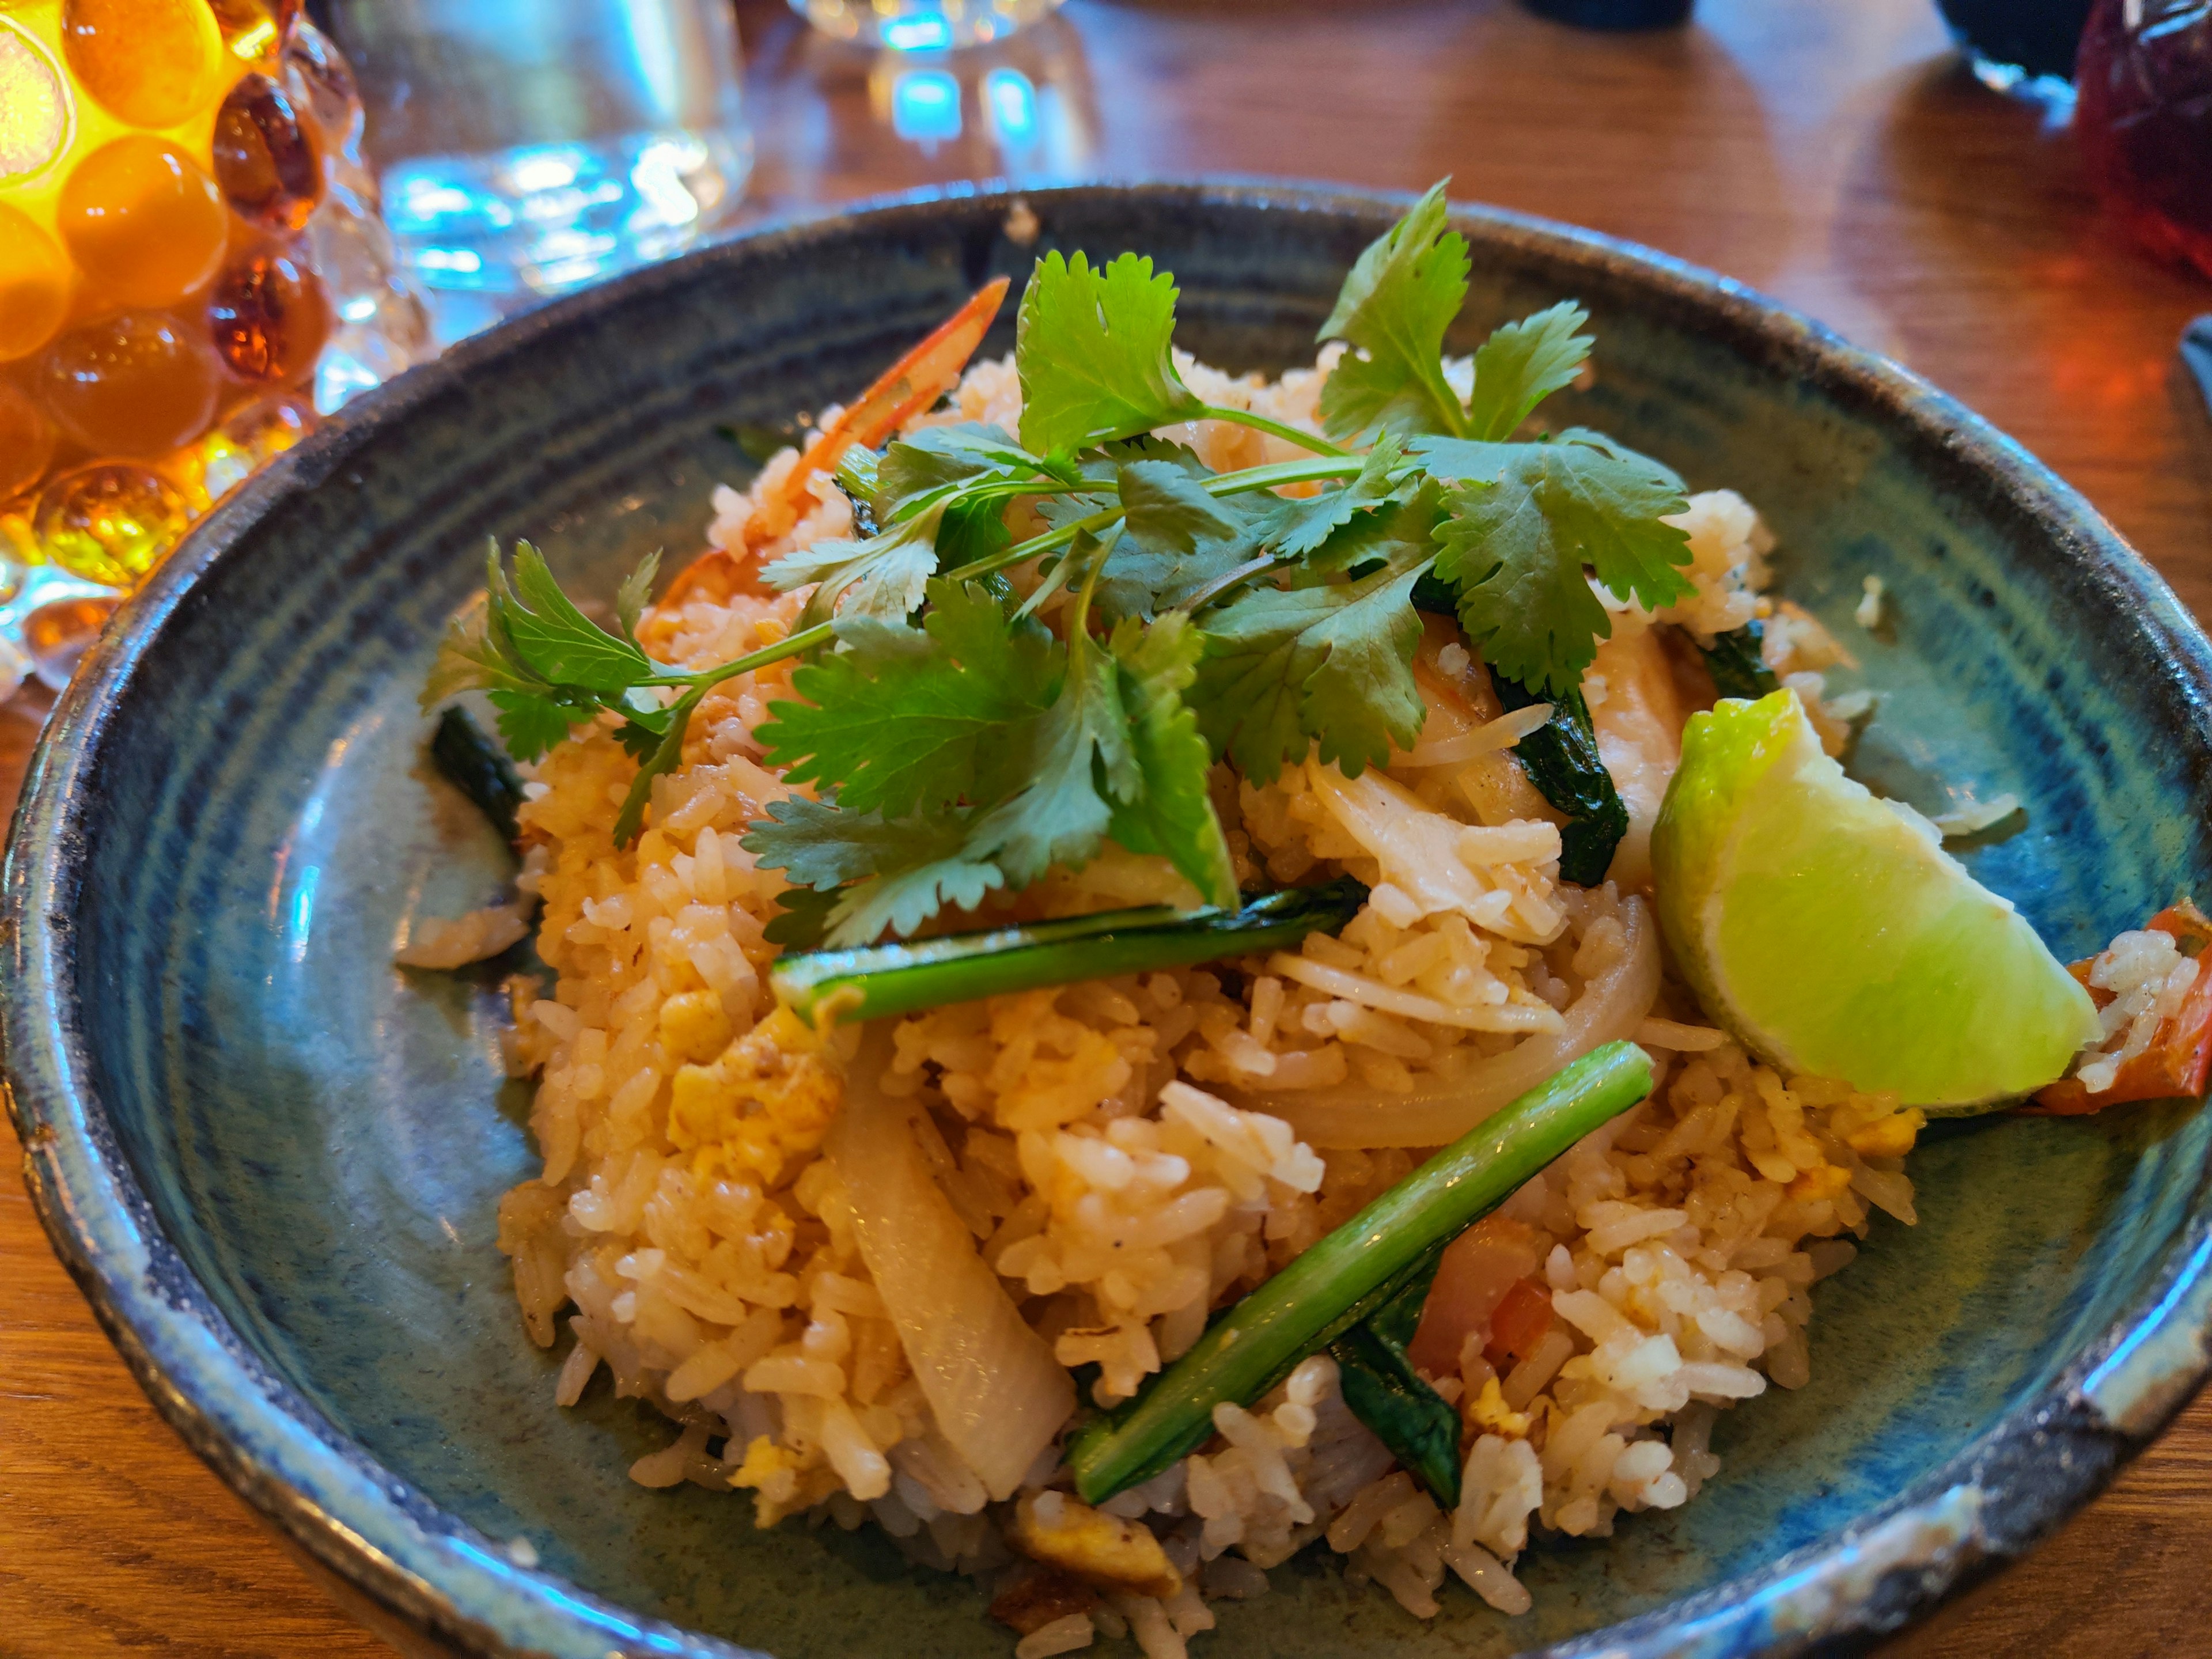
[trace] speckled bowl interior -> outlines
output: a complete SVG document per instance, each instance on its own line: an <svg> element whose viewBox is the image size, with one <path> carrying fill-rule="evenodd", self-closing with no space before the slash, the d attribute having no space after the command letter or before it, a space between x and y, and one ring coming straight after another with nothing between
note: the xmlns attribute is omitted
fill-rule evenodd
<svg viewBox="0 0 2212 1659"><path fill-rule="evenodd" d="M902 205L714 248L549 308L365 399L214 514L138 600L70 691L36 763L6 867L7 1061L41 1212L119 1345L179 1429L295 1541L410 1626L468 1651L563 1656L760 1650L793 1659L1006 1653L974 1589L907 1567L883 1539L801 1525L756 1532L745 1497L637 1487L625 1471L670 1431L600 1381L574 1411L552 1406L553 1356L526 1340L494 1238L497 1196L533 1168L520 1089L500 1074L501 1001L490 981L396 971L388 954L405 919L483 902L507 873L495 838L426 773L416 696L443 622L479 586L485 537L531 538L586 593L655 546L679 562L701 544L711 488L750 471L725 428L778 422L850 393L988 275L1025 273L1034 252L1005 239L1006 199L978 194ZM1728 1413L1716 1437L1724 1471L1696 1504L1525 1557L1536 1611L1509 1622L1461 1594L1425 1626L1317 1559L1293 1561L1263 1601L1222 1606L1212 1656L1495 1655L1555 1643L1573 1652L1747 1654L1888 1625L2056 1522L2183 1399L2203 1367L2209 1120L2168 1103L2084 1121L1994 1118L1938 1128L1915 1158L1920 1224L1878 1224L1860 1260L1817 1295L1811 1384ZM2207 643L2160 584L2078 499L2013 446L1921 384L1725 283L1608 241L1505 216L1469 212L1475 281L1463 347L1497 321L1571 295L1594 313L1599 373L1570 413L1755 502L1777 532L1781 587L1835 627L1881 701L1854 765L1871 784L1933 811L1962 793L2017 793L2026 821L1965 854L2067 957L2081 954L2183 889L2212 896ZM1150 252L1181 281L1183 342L1221 365L1273 370L1306 362L1341 275L1395 204L1300 190L1155 186L1032 192L1046 246ZM1887 584L1893 628L1870 636L1850 616L1868 574ZM1011 349L1011 306L988 349Z"/></svg>

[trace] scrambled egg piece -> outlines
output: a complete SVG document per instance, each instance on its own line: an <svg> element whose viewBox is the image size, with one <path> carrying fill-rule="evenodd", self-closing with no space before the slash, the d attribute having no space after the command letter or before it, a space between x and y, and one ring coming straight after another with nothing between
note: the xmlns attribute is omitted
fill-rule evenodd
<svg viewBox="0 0 2212 1659"><path fill-rule="evenodd" d="M659 1022L662 1046L671 1058L684 1062L708 1063L728 1047L734 1033L718 991L702 989L670 996L660 1009Z"/></svg>
<svg viewBox="0 0 2212 1659"><path fill-rule="evenodd" d="M1925 1115L1919 1109L1914 1108L1887 1115L1853 1132L1846 1137L1848 1144L1863 1157L1903 1157L1913 1148L1920 1131L1926 1126Z"/></svg>
<svg viewBox="0 0 2212 1659"><path fill-rule="evenodd" d="M694 1152L694 1175L702 1182L726 1174L753 1176L767 1188L776 1185L788 1160L817 1148L842 1101L842 1079L817 1034L789 1010L780 1006L746 1036L727 1046L711 1062L683 1064L672 1079L669 1136L678 1149ZM694 1010L675 1015L677 1033L702 1041L708 1023ZM664 1008L664 1030L671 1018Z"/></svg>
<svg viewBox="0 0 2212 1659"><path fill-rule="evenodd" d="M1804 1202L1835 1198L1850 1185L1850 1176L1849 1170L1835 1165L1823 1164L1816 1167L1799 1172L1789 1183L1786 1190L1791 1199Z"/></svg>
<svg viewBox="0 0 2212 1659"><path fill-rule="evenodd" d="M1178 1594L1182 1579L1149 1528L1093 1509L1063 1492L1024 1494L1017 1505L1012 1543L1024 1554L1091 1584L1163 1599Z"/></svg>
<svg viewBox="0 0 2212 1659"><path fill-rule="evenodd" d="M1468 1405L1465 1413L1468 1423L1476 1434L1492 1433L1508 1439L1526 1439L1533 1425L1530 1415L1511 1410L1504 1401L1498 1380L1494 1375L1486 1378L1479 1395Z"/></svg>
<svg viewBox="0 0 2212 1659"><path fill-rule="evenodd" d="M728 1480L732 1487L752 1489L756 1493L756 1527L763 1529L773 1527L787 1516L824 1501L833 1492L843 1489L841 1479L819 1457L779 1446L769 1436L757 1436L748 1444L743 1462Z"/></svg>

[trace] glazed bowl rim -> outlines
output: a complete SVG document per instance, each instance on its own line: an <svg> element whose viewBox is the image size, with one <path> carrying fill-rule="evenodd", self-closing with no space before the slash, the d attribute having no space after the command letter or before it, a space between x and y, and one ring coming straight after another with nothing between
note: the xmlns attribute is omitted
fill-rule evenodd
<svg viewBox="0 0 2212 1659"><path fill-rule="evenodd" d="M0 945L14 985L0 1023L0 1054L33 1201L54 1246L138 1381L166 1419L218 1474L310 1559L405 1621L472 1654L557 1652L734 1656L752 1650L635 1614L549 1571L517 1565L500 1543L441 1510L323 1417L252 1352L164 1234L95 1091L73 998L74 902L98 845L96 768L118 704L161 631L199 580L281 501L340 471L352 453L465 377L500 368L596 314L714 270L832 246L855 225L923 226L945 212L1129 195L1192 214L1218 204L1329 217L1395 216L1412 196L1283 181L1208 178L1135 184L1107 180L1042 187L975 183L913 191L776 222L562 299L478 336L358 399L212 510L122 610L62 696L29 765L0 878ZM2212 1220L2201 1201L2147 1293L2049 1382L1947 1462L1856 1522L1735 1579L1546 1650L1558 1656L1747 1655L1900 1624L1991 1564L2018 1555L2081 1504L2179 1408L2205 1376L2212 1308ZM1480 241L1606 273L1694 317L1738 352L1784 362L1838 400L1878 414L2048 538L2111 604L2135 610L2198 709L2212 703L2212 646L2161 580L2075 490L1985 421L1916 375L1734 280L1622 240L1506 210L1455 204L1452 222Z"/></svg>

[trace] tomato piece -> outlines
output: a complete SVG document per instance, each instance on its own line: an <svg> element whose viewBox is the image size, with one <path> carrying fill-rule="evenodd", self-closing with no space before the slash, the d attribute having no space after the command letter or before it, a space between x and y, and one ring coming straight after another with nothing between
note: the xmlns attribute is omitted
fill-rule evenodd
<svg viewBox="0 0 2212 1659"><path fill-rule="evenodd" d="M2093 1094L2075 1078L2061 1079L2036 1093L2034 1106L2019 1109L2027 1115L2075 1115L2093 1114L2112 1105L2136 1101L2202 1095L2212 1065L2212 972L2201 972L2177 1012L2164 1022L2148 1048L2119 1067L2111 1087ZM2185 897L2152 918L2145 930L2169 933L2185 954L2201 959L2212 943L2212 921ZM2093 958L2070 964L2069 972L2088 989L2100 1008L2112 1001L2112 994L2087 985Z"/></svg>
<svg viewBox="0 0 2212 1659"><path fill-rule="evenodd" d="M1487 1334L1494 1312L1517 1283L1534 1273L1540 1260L1539 1237L1532 1228L1510 1218L1492 1213L1465 1231L1445 1249L1407 1356L1416 1370L1437 1377L1457 1376L1463 1346L1469 1334Z"/></svg>

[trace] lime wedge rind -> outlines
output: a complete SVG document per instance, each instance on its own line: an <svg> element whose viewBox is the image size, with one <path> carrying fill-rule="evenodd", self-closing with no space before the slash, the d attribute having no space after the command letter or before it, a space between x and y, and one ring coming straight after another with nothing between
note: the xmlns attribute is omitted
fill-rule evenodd
<svg viewBox="0 0 2212 1659"><path fill-rule="evenodd" d="M1709 1013L1770 1062L1795 1073L1844 1078L1862 1091L1890 1091L1935 1114L1971 1114L2029 1093L2056 1078L2098 1028L2094 1005L2008 901L1978 884L1920 820L1873 795L1824 753L1795 693L1785 690L1753 702L1729 699L1693 718L1652 840L1658 913L1672 955Z"/></svg>

